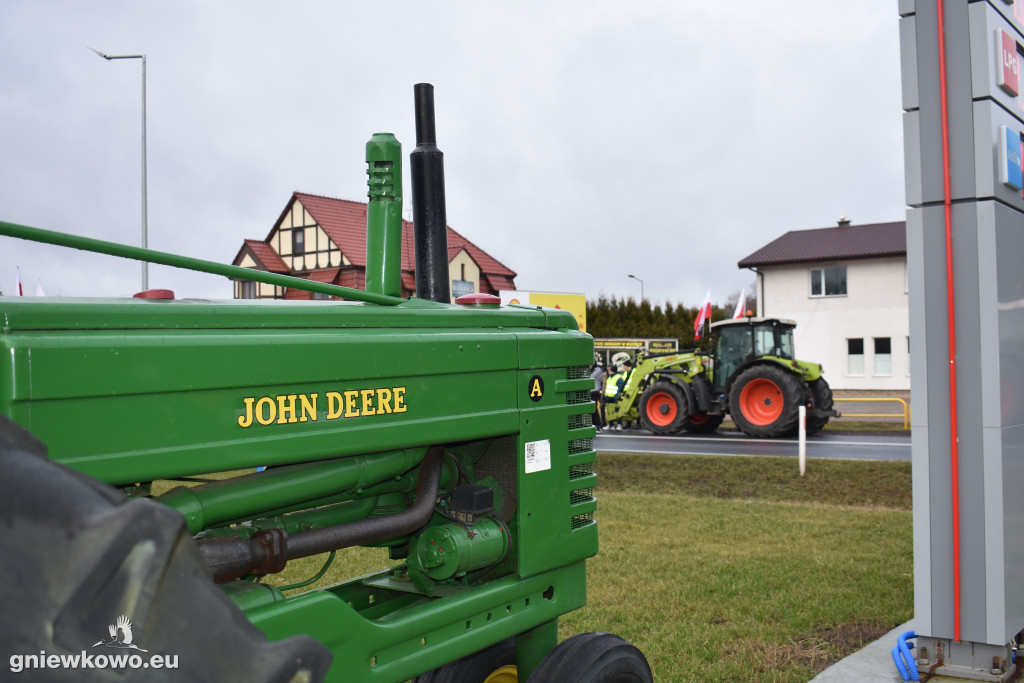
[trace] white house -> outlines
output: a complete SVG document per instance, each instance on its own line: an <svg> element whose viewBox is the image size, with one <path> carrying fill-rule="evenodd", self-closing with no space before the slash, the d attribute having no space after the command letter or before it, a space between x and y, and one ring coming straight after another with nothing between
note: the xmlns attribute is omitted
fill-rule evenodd
<svg viewBox="0 0 1024 683"><path fill-rule="evenodd" d="M757 315L791 319L797 322L794 341L798 358L823 364L827 382L835 389L856 390L910 390L910 347L907 285L905 221L854 226L842 218L837 227L791 231L744 258L737 265L757 272Z"/></svg>

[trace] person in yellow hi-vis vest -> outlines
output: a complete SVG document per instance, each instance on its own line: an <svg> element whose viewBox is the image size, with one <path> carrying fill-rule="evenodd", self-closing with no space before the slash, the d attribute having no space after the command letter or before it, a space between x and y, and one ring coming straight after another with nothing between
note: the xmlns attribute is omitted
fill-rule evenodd
<svg viewBox="0 0 1024 683"><path fill-rule="evenodd" d="M620 398L626 384L633 365L632 360L626 352L619 352L612 356L612 364L616 372L607 379L604 395L606 404L614 402ZM610 423L608 427L618 430L622 430L622 420L616 420L614 426Z"/></svg>

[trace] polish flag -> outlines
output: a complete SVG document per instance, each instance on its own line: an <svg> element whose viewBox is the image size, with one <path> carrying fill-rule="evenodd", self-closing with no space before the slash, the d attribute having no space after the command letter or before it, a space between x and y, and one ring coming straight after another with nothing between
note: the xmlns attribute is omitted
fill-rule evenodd
<svg viewBox="0 0 1024 683"><path fill-rule="evenodd" d="M17 296L24 296L23 291L21 278L20 271L20 265L16 266L17 270L17 287L16 285Z"/></svg>
<svg viewBox="0 0 1024 683"><path fill-rule="evenodd" d="M710 319L712 313L710 299L710 290L708 290L702 303L694 324L694 337L695 341L701 339L703 326L705 321Z"/></svg>
<svg viewBox="0 0 1024 683"><path fill-rule="evenodd" d="M733 319L737 319L744 318L746 314L746 310L745 306L746 300L746 291L744 286L737 302L737 305L733 315Z"/></svg>

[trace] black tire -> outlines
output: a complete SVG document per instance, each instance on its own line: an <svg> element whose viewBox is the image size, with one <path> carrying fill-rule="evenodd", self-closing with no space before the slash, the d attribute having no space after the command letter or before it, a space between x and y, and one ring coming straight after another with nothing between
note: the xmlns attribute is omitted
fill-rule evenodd
<svg viewBox="0 0 1024 683"><path fill-rule="evenodd" d="M0 516L4 521L0 549L7 570L0 586L0 629L5 647L16 653L86 653L97 658L114 653L134 655L147 662L155 654L174 656L175 668L125 668L114 678L125 683L140 681L184 681L207 682L239 680L267 683L294 680L322 681L332 657L325 646L304 634L271 643L212 581L180 513L150 500L129 500L123 493L75 470L45 459L45 447L17 424L0 415ZM80 668L71 675L63 669L33 669L27 674L33 681L111 681L111 672L102 668ZM130 621L123 635L134 630L134 640L113 640L114 625L124 618ZM117 643L132 643L138 650L118 648Z"/></svg>
<svg viewBox="0 0 1024 683"><path fill-rule="evenodd" d="M698 434L706 434L715 432L724 420L724 415L700 414L690 416L684 427L687 432Z"/></svg>
<svg viewBox="0 0 1024 683"><path fill-rule="evenodd" d="M482 683L489 678L496 683L506 683L506 681L517 681L515 641L512 637L494 645L421 675L413 679L413 683Z"/></svg>
<svg viewBox="0 0 1024 683"><path fill-rule="evenodd" d="M809 383L808 386L811 397L811 404L808 410L820 410L831 411L833 408L833 397L832 392L827 382L824 378L820 378ZM806 431L809 436L820 431L829 422L830 416L813 416L809 414L806 420Z"/></svg>
<svg viewBox="0 0 1024 683"><path fill-rule="evenodd" d="M529 678L528 683L653 683L653 677L648 662L638 648L614 634L597 632L577 634L560 643L543 659Z"/></svg>
<svg viewBox="0 0 1024 683"><path fill-rule="evenodd" d="M797 429L799 412L803 394L801 381L792 373L777 365L771 364L758 364L743 370L733 383L729 395L730 415L741 431L748 435L760 438L785 436Z"/></svg>
<svg viewBox="0 0 1024 683"><path fill-rule="evenodd" d="M677 433L682 430L689 418L689 405L683 390L672 382L660 381L654 383L646 389L640 399L639 412L641 423L648 430L655 434L664 435Z"/></svg>

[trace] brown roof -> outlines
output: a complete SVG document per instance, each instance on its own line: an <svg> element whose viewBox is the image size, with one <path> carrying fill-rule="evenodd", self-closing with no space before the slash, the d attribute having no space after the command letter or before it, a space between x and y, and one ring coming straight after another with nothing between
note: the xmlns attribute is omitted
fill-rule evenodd
<svg viewBox="0 0 1024 683"><path fill-rule="evenodd" d="M357 269L347 269L342 271L336 284L353 289L359 289L361 290L365 288L365 272Z"/></svg>
<svg viewBox="0 0 1024 683"><path fill-rule="evenodd" d="M493 274L486 274L485 276L493 291L496 292L504 290L515 290L515 285L511 278Z"/></svg>
<svg viewBox="0 0 1024 683"><path fill-rule="evenodd" d="M335 267L315 270L311 271L306 277L310 280L315 282L331 284L337 284L336 280L338 277L340 269ZM312 300L314 297L313 292L296 288L290 287L285 289L284 300Z"/></svg>
<svg viewBox="0 0 1024 683"><path fill-rule="evenodd" d="M363 203L295 192L271 231L276 230L294 200L298 200L352 264L361 267L366 267L366 229L367 205ZM485 273L514 278L517 274L489 255L449 226L447 235L450 254L464 248ZM403 219L402 269L411 273L414 269L413 224Z"/></svg>
<svg viewBox="0 0 1024 683"><path fill-rule="evenodd" d="M318 270L311 271L307 277L312 281L331 284L335 284L335 280L341 268L327 268Z"/></svg>
<svg viewBox="0 0 1024 683"><path fill-rule="evenodd" d="M859 225L843 225L832 227L788 232L738 262L739 268L817 261L833 261L906 255L905 221Z"/></svg>
<svg viewBox="0 0 1024 683"><path fill-rule="evenodd" d="M265 270L270 272L287 274L289 271L288 267L278 254L266 243L258 240L246 239L232 263L238 265L242 259L243 252L248 251L261 267Z"/></svg>
<svg viewBox="0 0 1024 683"><path fill-rule="evenodd" d="M312 292L295 288L286 288L283 298L285 300L312 300L314 296Z"/></svg>

